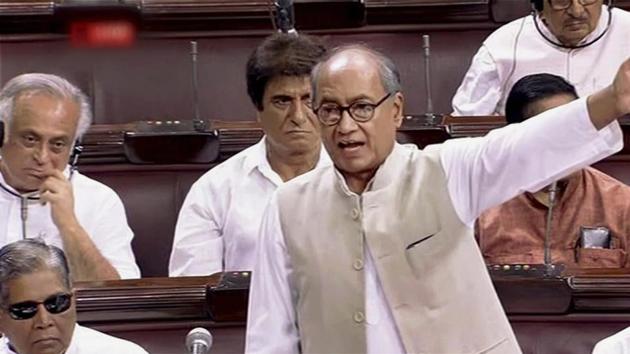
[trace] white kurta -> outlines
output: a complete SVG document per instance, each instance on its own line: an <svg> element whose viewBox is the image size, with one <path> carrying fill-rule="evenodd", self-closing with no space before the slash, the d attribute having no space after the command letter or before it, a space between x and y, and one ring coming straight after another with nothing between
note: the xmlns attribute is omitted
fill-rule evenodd
<svg viewBox="0 0 630 354"><path fill-rule="evenodd" d="M75 206L75 213L80 224L91 238L96 247L118 272L121 278L140 278L140 272L130 245L134 235L128 225L124 207L115 191L103 184L75 171L71 179L73 190ZM41 205L38 200L29 200L27 209L26 238L40 237L47 243L63 249L63 242L57 228L52 220L49 204ZM19 240L23 238L21 211L21 199L0 188L0 246ZM3 186L16 193L14 189L7 185L4 179L0 173L0 182ZM68 167L64 173L68 176Z"/></svg>
<svg viewBox="0 0 630 354"><path fill-rule="evenodd" d="M512 87L519 79L527 75L539 73L551 73L562 77L575 86L579 96L585 96L591 94L611 83L621 63L630 56L630 12L615 8L612 11L612 21L609 30L601 39L589 46L577 49L567 49L555 46L546 41L534 27L534 16L527 16L509 23L496 30L485 41L474 57L472 63L452 101L453 115L489 115L505 113L505 102ZM595 30L581 42L588 43L606 30L609 14L606 6L603 5L601 17ZM537 18L540 30L549 38L559 42L543 23Z"/></svg>
<svg viewBox="0 0 630 354"><path fill-rule="evenodd" d="M105 353L126 354L148 354L147 351L138 345L129 341L117 338L77 324L75 327L70 345L64 354L101 354ZM0 339L0 354L17 354L8 347L8 340L5 336Z"/></svg>
<svg viewBox="0 0 630 354"><path fill-rule="evenodd" d="M592 353L593 354L630 354L630 327L629 327L609 337L603 339L596 344Z"/></svg>
<svg viewBox="0 0 630 354"><path fill-rule="evenodd" d="M169 266L169 276L180 276L207 275L222 271L249 270L253 268L260 221L269 199L278 186L283 184L281 177L272 169L267 159L267 150L264 137L260 142L246 149L205 173L200 179L193 184L181 208L176 226ZM322 146L317 167L331 164L330 160Z"/></svg>
<svg viewBox="0 0 630 354"><path fill-rule="evenodd" d="M442 147L441 160L447 179L449 194L458 216L470 228L479 214L485 210L501 203L524 191L535 191L569 172L593 163L621 149L623 145L620 127L616 122L599 131L594 128L588 115L585 99L580 99L565 106L547 111L535 118L495 130L484 137L448 140ZM295 299L300 294L295 294L289 286L292 268L282 232L277 201L273 196L261 224L261 236L251 286L247 328L246 353L298 353L299 338L296 326ZM366 251L366 332L368 353L405 353L370 254Z"/></svg>

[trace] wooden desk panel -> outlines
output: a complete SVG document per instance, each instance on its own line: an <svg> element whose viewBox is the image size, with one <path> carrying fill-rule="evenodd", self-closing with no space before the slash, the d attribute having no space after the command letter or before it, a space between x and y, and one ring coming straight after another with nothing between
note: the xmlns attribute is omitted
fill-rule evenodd
<svg viewBox="0 0 630 354"><path fill-rule="evenodd" d="M566 315L543 316L529 315L508 316L513 329L524 354L590 354L595 344L600 340L630 326L630 314L570 314Z"/></svg>
<svg viewBox="0 0 630 354"><path fill-rule="evenodd" d="M245 340L246 295L247 289L240 287L232 292L211 296L203 295L204 291L216 292L225 276L217 274L209 277L157 278L86 283L79 283L77 292L79 320L82 324L140 344L153 354L170 354L185 353L183 346L184 339L189 330L196 327L205 327L213 334L214 342L212 353L243 353ZM630 298L630 272L626 270L566 270L563 276L557 279L533 279L501 277L494 277L494 284L525 354L589 354L596 342L625 328L630 326L630 302L617 300ZM214 299L224 305L218 307L209 299ZM130 306L135 307L133 311L129 311Z"/></svg>
<svg viewBox="0 0 630 354"><path fill-rule="evenodd" d="M593 347L598 341L623 329L630 326L630 314L581 314L579 315L540 316L508 316L524 354L590 354ZM214 341L211 353L243 353L245 344L245 323L223 326L201 322L189 322L165 326L159 323L147 323L140 326L115 327L97 326L92 327L116 336L130 340L141 345L152 354L170 354L185 353L183 346L184 339L189 330L198 326L206 328L212 333Z"/></svg>
<svg viewBox="0 0 630 354"><path fill-rule="evenodd" d="M213 344L210 353L217 354L240 354L244 352L245 342L245 323L238 324L218 325L215 323L199 321L201 322L176 322L172 323L150 322L141 324L122 326L111 326L103 325L90 327L97 329L115 336L129 340L140 345L152 354L183 354L187 353L185 346L185 337L190 330L196 327L202 327L208 329L213 337Z"/></svg>

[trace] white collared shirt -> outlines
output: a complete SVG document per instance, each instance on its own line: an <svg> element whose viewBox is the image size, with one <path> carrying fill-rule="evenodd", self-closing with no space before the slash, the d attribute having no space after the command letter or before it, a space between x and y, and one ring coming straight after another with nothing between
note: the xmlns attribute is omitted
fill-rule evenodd
<svg viewBox="0 0 630 354"><path fill-rule="evenodd" d="M71 342L64 354L101 354L105 353L126 354L148 354L147 351L135 343L105 334L101 332L76 324L73 333ZM18 354L9 348L8 340L5 336L0 339L0 354Z"/></svg>
<svg viewBox="0 0 630 354"><path fill-rule="evenodd" d="M607 30L603 37L587 47L574 49L569 49L558 47L546 41L538 32L534 24L535 20L543 35L559 44L558 40L538 17L526 16L511 22L499 28L488 37L475 55L469 68L452 100L453 116L505 114L505 102L512 87L519 79L527 75L541 73L551 73L562 77L575 86L578 96L585 96L593 93L611 83L619 67L630 55L630 12L616 8L612 8L612 23L607 31L609 15L608 6L602 6L602 12L596 28L580 42L587 43L593 40Z"/></svg>
<svg viewBox="0 0 630 354"><path fill-rule="evenodd" d="M447 180L449 196L461 221L472 228L474 221L480 213L525 191L535 191L572 171L593 163L621 149L623 145L621 130L617 121L597 132L590 120L584 98L561 107L553 109L519 124L513 124L493 131L481 138L469 138L449 140L443 144L440 156ZM289 285L292 269L281 226L277 200L274 195L262 220L260 241L250 289L246 343L246 353L299 353L299 340L294 299L299 297ZM365 295L367 354L392 354L405 352L376 271L370 252L366 252L365 281ZM329 296L334 296L334 289L327 289Z"/></svg>
<svg viewBox="0 0 630 354"><path fill-rule="evenodd" d="M140 278L140 273L131 246L133 234L128 225L123 204L117 194L110 187L74 171L71 180L74 197L74 210L79 223L90 237L96 247L117 271L122 279L131 278ZM50 204L43 205L37 200L28 200L26 212L26 235L23 235L23 229L21 199L16 191L6 183L0 172L0 183L4 186L0 190L0 246L22 239L39 237L45 242L63 249L63 242L58 230L52 220ZM69 167L63 173L69 176Z"/></svg>
<svg viewBox="0 0 630 354"><path fill-rule="evenodd" d="M193 184L181 208L176 226L172 252L169 264L169 276L207 275L222 271L243 270L251 270L254 264L259 224L270 197L279 185L283 184L281 177L273 171L267 159L267 151L264 136L260 142L244 150L207 172ZM317 167L331 164L330 159L322 146Z"/></svg>

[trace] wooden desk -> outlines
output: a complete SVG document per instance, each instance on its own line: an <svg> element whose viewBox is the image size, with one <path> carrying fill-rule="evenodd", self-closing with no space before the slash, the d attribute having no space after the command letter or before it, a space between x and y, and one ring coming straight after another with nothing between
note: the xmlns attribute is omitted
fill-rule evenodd
<svg viewBox="0 0 630 354"><path fill-rule="evenodd" d="M76 284L78 320L80 324L138 343L152 354L168 354L187 353L184 344L186 335L192 328L203 327L209 330L213 335L214 340L212 353L243 353L247 302L247 291L237 287L226 288L224 273L205 277L149 278L130 280L95 282L81 282Z"/></svg>
<svg viewBox="0 0 630 354"><path fill-rule="evenodd" d="M185 336L190 329L199 326L209 329L214 337L213 353L242 353L244 349L247 300L247 288L224 288L222 293L217 295L217 291L225 282L220 273L206 277L155 278L101 282L77 283L77 302L80 323L138 343L154 354L167 354L186 353L183 345ZM630 325L630 272L626 270L567 270L561 277L549 279L520 277L492 276L495 286L524 353L541 354L589 354L596 342Z"/></svg>

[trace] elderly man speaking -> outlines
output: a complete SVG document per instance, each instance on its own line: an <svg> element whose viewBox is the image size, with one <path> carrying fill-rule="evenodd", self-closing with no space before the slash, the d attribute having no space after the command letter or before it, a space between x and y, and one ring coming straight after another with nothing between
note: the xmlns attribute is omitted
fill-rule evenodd
<svg viewBox="0 0 630 354"><path fill-rule="evenodd" d="M366 47L352 46L337 49L313 71L314 110L321 124L323 142L334 163L334 167L323 168L294 179L277 190L263 218L257 263L253 275L248 318L246 353L263 353L521 353L517 342L499 302L472 234L473 221L481 212L526 190L537 190L557 178L615 152L622 148L622 136L616 118L630 111L630 59L622 66L613 85L585 99L580 99L519 124L496 130L482 138L458 139L422 150L395 144L395 133L402 120L404 98L396 68L388 58Z"/></svg>

